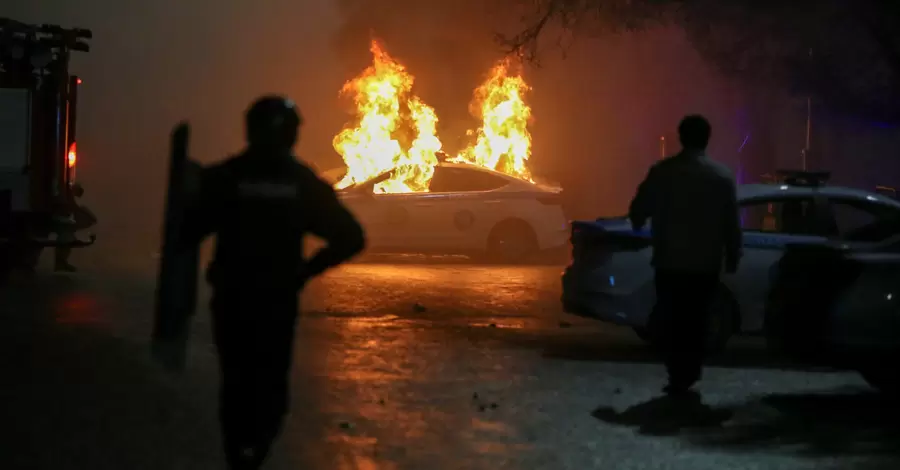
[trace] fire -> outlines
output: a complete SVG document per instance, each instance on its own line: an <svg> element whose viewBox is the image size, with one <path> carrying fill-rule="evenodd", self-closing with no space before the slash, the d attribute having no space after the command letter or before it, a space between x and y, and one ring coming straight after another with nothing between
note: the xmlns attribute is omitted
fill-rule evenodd
<svg viewBox="0 0 900 470"><path fill-rule="evenodd" d="M368 180L396 167L394 175L389 179L375 185L375 192L384 193L426 192L438 158L436 154L441 150L442 145L436 134L437 116L435 111L411 92L414 79L405 68L386 53L377 42L373 41L371 46L374 62L360 76L346 83L342 89L342 94L352 94L356 105L356 124L343 130L333 139L333 146L343 158L348 170L346 176L334 186L339 189Z"/></svg>
<svg viewBox="0 0 900 470"><path fill-rule="evenodd" d="M531 89L520 75L510 75L510 61L504 60L492 69L487 80L475 91L473 105L470 107L474 115L482 120L482 126L475 132L469 134L477 136L474 144L463 150L454 160L475 164L530 181L531 175L527 165L531 152L531 137L528 126L531 116L531 108L524 102L523 95Z"/></svg>
<svg viewBox="0 0 900 470"><path fill-rule="evenodd" d="M394 193L427 192L443 144L437 135L438 116L433 109L412 93L414 79L403 66L386 53L377 42L372 41L373 64L343 86L341 94L352 95L356 108L354 123L340 132L333 140L334 149L342 156L347 169L345 177L334 186L340 189L369 180L390 170L395 169L392 177L374 186L375 193ZM511 73L509 60L504 60L492 69L487 80L475 90L470 110L482 123L477 130L468 132L474 142L450 160L485 167L532 182L527 164L531 150L531 137L527 127L531 117L531 110L524 100L524 96L530 89L522 77Z"/></svg>

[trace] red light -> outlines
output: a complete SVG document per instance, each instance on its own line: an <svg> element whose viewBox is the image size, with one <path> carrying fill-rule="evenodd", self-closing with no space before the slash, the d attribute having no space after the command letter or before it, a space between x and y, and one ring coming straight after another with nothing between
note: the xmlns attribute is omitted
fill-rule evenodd
<svg viewBox="0 0 900 470"><path fill-rule="evenodd" d="M67 164L68 168L73 168L76 164L77 161L76 144L74 141L70 146L67 156Z"/></svg>
<svg viewBox="0 0 900 470"><path fill-rule="evenodd" d="M77 78L76 80L76 84L80 85L81 83L82 85L82 80L81 78Z"/></svg>

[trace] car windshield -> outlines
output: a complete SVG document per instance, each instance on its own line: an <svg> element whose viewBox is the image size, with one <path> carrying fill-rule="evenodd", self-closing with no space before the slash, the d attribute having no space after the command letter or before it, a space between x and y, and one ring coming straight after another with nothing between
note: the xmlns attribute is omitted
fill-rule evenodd
<svg viewBox="0 0 900 470"><path fill-rule="evenodd" d="M369 191L374 191L373 186L390 178L391 178L394 173L394 169L392 169L368 180L347 186L348 187L343 188L344 191L348 191L368 188Z"/></svg>

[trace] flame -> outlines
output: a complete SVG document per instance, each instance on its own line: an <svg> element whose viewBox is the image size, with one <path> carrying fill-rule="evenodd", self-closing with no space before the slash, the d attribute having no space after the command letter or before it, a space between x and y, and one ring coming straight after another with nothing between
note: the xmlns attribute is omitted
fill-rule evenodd
<svg viewBox="0 0 900 470"><path fill-rule="evenodd" d="M412 93L414 77L385 51L377 41L371 41L373 64L343 86L340 94L352 96L356 106L354 122L342 130L333 140L333 147L342 156L348 172L334 187L340 189L367 181L394 169L390 178L373 186L376 193L396 193L427 192L443 144L437 135L438 118L435 110ZM477 165L533 182L527 164L531 151L531 137L527 127L531 117L531 110L523 98L530 88L521 76L510 73L510 62L504 59L492 69L487 80L475 90L470 110L481 123L479 129L468 132L474 142L449 161Z"/></svg>
<svg viewBox="0 0 900 470"><path fill-rule="evenodd" d="M499 171L532 182L527 163L531 153L531 137L528 126L531 116L531 110L522 97L531 89L521 76L510 74L510 60L504 60L497 64L491 71L487 80L475 90L473 103L470 108L475 116L483 121L481 127L475 132L470 131L470 135L476 135L475 143L458 154L454 161L467 162Z"/></svg>
<svg viewBox="0 0 900 470"><path fill-rule="evenodd" d="M441 150L442 145L436 134L437 116L434 110L411 93L414 79L402 65L389 56L377 42L373 41L370 49L373 55L373 64L362 72L360 76L347 82L341 90L342 94L352 94L356 105L356 122L339 133L333 140L333 146L342 157L348 169L346 176L334 186L339 189L371 179L393 169L397 169L391 178L375 185L374 191L378 193L426 192L438 158L435 154Z"/></svg>

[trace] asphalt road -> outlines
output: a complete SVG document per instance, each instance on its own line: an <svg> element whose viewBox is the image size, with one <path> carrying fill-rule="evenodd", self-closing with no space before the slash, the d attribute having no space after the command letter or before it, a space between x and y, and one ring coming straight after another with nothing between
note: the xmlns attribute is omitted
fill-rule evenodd
<svg viewBox="0 0 900 470"><path fill-rule="evenodd" d="M392 259L392 263L348 265L313 282L304 296L293 371L293 410L269 468L338 470L553 469L826 469L871 470L900 468L900 427L896 423L897 408L874 395L855 374L802 370L772 363L752 340L740 340L731 351L714 361L700 387L703 403L658 401L664 371L628 331L562 315L559 309L558 267L478 267L448 261L427 265ZM0 468L18 470L223 469L216 425L216 370L205 310L195 323L189 370L181 377L168 376L148 361L147 349L154 279L149 269L92 269L71 277L43 274L14 280L0 300Z"/></svg>

